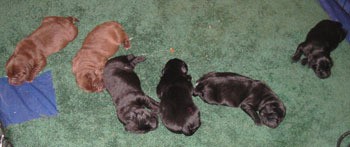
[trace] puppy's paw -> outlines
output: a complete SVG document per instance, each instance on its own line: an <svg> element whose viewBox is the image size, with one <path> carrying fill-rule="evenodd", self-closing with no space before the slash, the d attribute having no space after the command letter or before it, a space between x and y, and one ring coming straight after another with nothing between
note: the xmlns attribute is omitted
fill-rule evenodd
<svg viewBox="0 0 350 147"><path fill-rule="evenodd" d="M294 63L298 62L300 59L300 57L296 56L292 56L291 58L291 62Z"/></svg>
<svg viewBox="0 0 350 147"><path fill-rule="evenodd" d="M308 58L303 58L301 61L302 66L303 65L306 65L308 62Z"/></svg>
<svg viewBox="0 0 350 147"><path fill-rule="evenodd" d="M260 126L262 125L262 123L260 119L255 119L257 120L254 120L255 125Z"/></svg>

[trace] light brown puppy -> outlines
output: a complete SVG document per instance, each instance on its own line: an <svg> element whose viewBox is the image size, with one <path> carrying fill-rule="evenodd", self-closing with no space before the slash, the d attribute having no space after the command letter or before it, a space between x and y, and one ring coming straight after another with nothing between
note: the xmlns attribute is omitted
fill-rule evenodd
<svg viewBox="0 0 350 147"><path fill-rule="evenodd" d="M27 37L21 40L17 45L12 56L8 60L6 64L6 73L8 77L8 80L11 85L19 85L24 83L25 81L32 82L37 74L45 67L46 63L46 58L50 55L57 52L67 46L67 44L75 39L78 33L78 30L74 23L79 20L73 17L68 17L50 16L44 18L41 23L39 27Z"/></svg>
<svg viewBox="0 0 350 147"><path fill-rule="evenodd" d="M85 39L81 48L78 52L74 58L72 62L72 71L76 78L76 81L79 87L88 92L101 92L104 88L103 79L102 75L105 64L109 58L115 54L118 50L121 43L126 49L130 48L130 42L128 36L121 25L114 21L110 21L99 25L90 32Z"/></svg>

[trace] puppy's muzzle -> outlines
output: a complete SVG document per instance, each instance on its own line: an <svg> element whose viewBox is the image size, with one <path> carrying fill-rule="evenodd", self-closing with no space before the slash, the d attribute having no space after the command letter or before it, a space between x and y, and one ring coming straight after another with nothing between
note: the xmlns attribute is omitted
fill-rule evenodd
<svg viewBox="0 0 350 147"><path fill-rule="evenodd" d="M22 84L23 83L25 82L23 81L19 81L18 79L14 79L10 78L9 77L8 82L11 86L12 85L17 86Z"/></svg>

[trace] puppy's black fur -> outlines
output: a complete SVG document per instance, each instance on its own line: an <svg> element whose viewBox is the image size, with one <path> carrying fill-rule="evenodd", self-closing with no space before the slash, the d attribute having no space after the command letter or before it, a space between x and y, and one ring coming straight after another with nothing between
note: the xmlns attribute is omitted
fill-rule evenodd
<svg viewBox="0 0 350 147"><path fill-rule="evenodd" d="M322 79L327 78L331 75L331 67L333 66L333 62L330 56L330 54L346 36L347 32L343 29L341 23L329 20L321 20L315 27L311 29L307 35L306 40L298 45L297 49L292 58L293 62L300 60L302 54L306 57L301 60L301 65L308 65L308 67L312 68L317 76Z"/></svg>
<svg viewBox="0 0 350 147"><path fill-rule="evenodd" d="M187 74L188 69L186 64L184 61L175 58L168 61L163 69L161 79L157 87L157 94L161 101L160 104L160 112L162 121L166 128L173 132L178 133L182 133L187 136L193 135L200 126L201 125L199 109L197 107L194 103L192 99L193 86L191 82L191 76Z"/></svg>
<svg viewBox="0 0 350 147"><path fill-rule="evenodd" d="M206 74L198 80L194 89L193 96L198 96L207 103L212 104L229 106L234 107L239 107L252 118L255 124L259 125L263 124L267 126L272 128L276 128L283 120L285 116L286 112L286 108L281 101L277 96L267 85L260 81L249 78L235 73L223 72L212 72L207 74Z"/></svg>
<svg viewBox="0 0 350 147"><path fill-rule="evenodd" d="M148 96L142 91L140 81L137 75L133 70L136 64L145 60L145 57L141 56L135 56L131 54L129 55L116 57L109 60L106 64L103 75L103 80L106 88L109 93L112 97L114 103L116 107L117 115L118 119L123 123L126 130L135 133L145 133L153 130L157 128L158 124L158 118L157 114L159 111L159 103L154 100Z"/></svg>

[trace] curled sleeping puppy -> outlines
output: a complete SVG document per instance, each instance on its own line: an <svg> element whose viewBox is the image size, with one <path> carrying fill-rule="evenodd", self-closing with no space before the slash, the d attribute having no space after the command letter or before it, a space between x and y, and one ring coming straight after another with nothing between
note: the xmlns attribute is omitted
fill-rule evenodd
<svg viewBox="0 0 350 147"><path fill-rule="evenodd" d="M46 66L46 60L48 56L59 51L68 45L67 44L75 39L78 33L78 28L73 24L78 21L75 17L70 17L48 16L43 19L40 26L33 32L27 37L21 40L17 45L13 53L8 60L5 66L9 84L14 85L20 85L27 81L28 82L32 82L37 74Z"/></svg>
<svg viewBox="0 0 350 147"><path fill-rule="evenodd" d="M315 73L318 77L322 79L327 78L331 75L331 69L333 65L333 62L330 56L330 54L346 36L347 32L343 29L341 23L329 20L322 20L314 27L308 33L305 41L299 44L292 58L293 62L299 61L302 55L306 56L301 61L302 66L307 64L309 68L312 68Z"/></svg>
<svg viewBox="0 0 350 147"><path fill-rule="evenodd" d="M228 106L233 107L239 107L247 114L252 118L255 124L259 125L263 124L267 126L272 128L276 128L283 120L286 113L286 109L282 102L278 97L267 85L260 81L251 79L247 77L234 73L224 72L210 72L199 79L196 84L193 95L198 96L207 103L212 104Z"/></svg>
<svg viewBox="0 0 350 147"><path fill-rule="evenodd" d="M158 125L158 121L159 103L154 100L148 96L142 91L140 81L137 75L134 71L136 64L145 60L145 57L141 56L135 56L131 54L112 58L107 62L103 72L103 78L104 84L107 90L112 97L114 105L115 105L118 119L124 124L125 130L134 133L145 133L156 129Z"/></svg>
<svg viewBox="0 0 350 147"><path fill-rule="evenodd" d="M101 92L104 88L103 84L102 75L103 69L107 60L117 52L121 43L126 49L130 48L130 44L128 36L119 23L113 21L109 21L99 25L92 30L87 36L84 41L81 48L77 53L73 59L72 64L72 71L76 78L76 81L79 87L87 92Z"/></svg>
<svg viewBox="0 0 350 147"><path fill-rule="evenodd" d="M187 136L193 135L198 128L199 128L201 124L200 117L200 111L194 103L192 99L193 86L191 82L191 76L187 74L188 69L186 63L183 61L176 58L168 61L163 69L161 78L159 83L157 87L157 94L161 101L160 104L160 112L162 121L166 128L173 132L178 133L182 133Z"/></svg>

